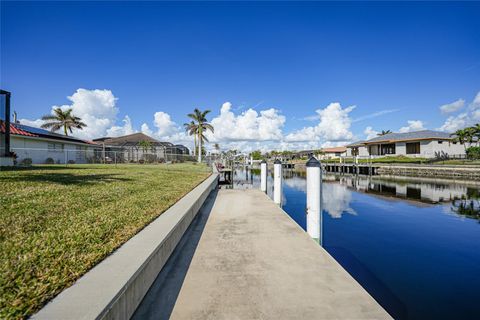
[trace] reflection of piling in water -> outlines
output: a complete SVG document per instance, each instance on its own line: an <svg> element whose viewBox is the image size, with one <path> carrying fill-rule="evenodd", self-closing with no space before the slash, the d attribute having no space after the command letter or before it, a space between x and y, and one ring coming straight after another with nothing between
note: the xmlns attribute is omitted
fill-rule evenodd
<svg viewBox="0 0 480 320"><path fill-rule="evenodd" d="M321 189L322 179L321 164L315 157L311 157L306 164L306 176L307 188L306 193L307 197L306 202L307 207L306 210L307 233L314 239L321 243Z"/></svg>
<svg viewBox="0 0 480 320"><path fill-rule="evenodd" d="M262 160L261 165L261 191L266 193L267 191L267 164L265 160Z"/></svg>
<svg viewBox="0 0 480 320"><path fill-rule="evenodd" d="M282 199L282 164L280 160L276 159L274 163L274 202L277 204L281 205Z"/></svg>

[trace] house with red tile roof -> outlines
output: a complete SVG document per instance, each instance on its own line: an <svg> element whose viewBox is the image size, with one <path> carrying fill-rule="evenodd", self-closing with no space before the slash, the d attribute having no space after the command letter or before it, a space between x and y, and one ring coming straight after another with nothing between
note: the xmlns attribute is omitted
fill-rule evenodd
<svg viewBox="0 0 480 320"><path fill-rule="evenodd" d="M88 163L94 156L95 150L100 149L100 146L94 142L80 139L75 137L63 135L42 129L24 125L19 123L10 123L10 151L15 154L17 163L28 162L35 164L58 163ZM6 134L6 122L0 121L0 134Z"/></svg>

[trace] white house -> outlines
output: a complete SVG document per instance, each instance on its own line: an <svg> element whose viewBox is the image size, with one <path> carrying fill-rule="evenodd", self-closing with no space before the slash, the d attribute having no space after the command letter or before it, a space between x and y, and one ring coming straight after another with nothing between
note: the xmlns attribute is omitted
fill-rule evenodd
<svg viewBox="0 0 480 320"><path fill-rule="evenodd" d="M98 145L92 142L51 132L46 130L32 127L16 123L10 123L10 149L16 156L17 164L26 163L30 162L34 164L63 163L87 163L92 161L95 154L94 150L99 149ZM2 126L1 130L4 135L5 126Z"/></svg>
<svg viewBox="0 0 480 320"><path fill-rule="evenodd" d="M361 157L372 156L376 157L393 156L397 156L401 155L411 157L416 157L433 158L441 156L463 156L466 154L465 149L465 145L454 141L454 138L448 133L429 130L404 133L391 133L373 138L365 141L360 141L347 145L347 156L357 156Z"/></svg>
<svg viewBox="0 0 480 320"><path fill-rule="evenodd" d="M348 155L347 154L347 148L343 146L341 147L337 147L323 148L321 149L321 153L319 156L320 159L334 159Z"/></svg>

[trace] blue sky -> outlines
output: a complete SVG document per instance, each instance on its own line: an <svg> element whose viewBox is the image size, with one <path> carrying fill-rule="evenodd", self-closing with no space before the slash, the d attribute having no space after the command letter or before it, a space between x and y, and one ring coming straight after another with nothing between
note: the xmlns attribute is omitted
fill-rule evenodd
<svg viewBox="0 0 480 320"><path fill-rule="evenodd" d="M312 2L85 2L1 2L1 87L12 92L12 104L21 119L34 120L49 112L53 105L72 105L82 113L92 117L92 129L88 134L106 134L107 126L93 131L103 117L118 129L108 133L125 133L141 129L160 138L186 139L176 127L187 121L185 115L195 107L212 109L212 118L218 117L223 103L231 102L223 118L216 121L220 131L213 139L229 146L261 145L303 147L318 145L334 145L365 137L367 126L376 131L387 129L397 131L412 121L421 121L421 128L440 129L451 116L450 129L469 123L477 114L474 100L480 88L480 3ZM316 111L336 102L341 103L323 112L323 122L316 117ZM456 101L453 111L443 114L438 107ZM132 123L131 131L125 129L123 119L128 115ZM259 119L261 112L275 107L276 112ZM99 116L91 113L104 107L108 109ZM250 108L258 112L239 119ZM80 87L87 90L68 100ZM226 132L232 126L243 132ZM156 124L173 127L164 130ZM154 114L159 112L159 120L155 122ZM107 100L114 96L113 107ZM344 112L352 104L356 107Z"/></svg>

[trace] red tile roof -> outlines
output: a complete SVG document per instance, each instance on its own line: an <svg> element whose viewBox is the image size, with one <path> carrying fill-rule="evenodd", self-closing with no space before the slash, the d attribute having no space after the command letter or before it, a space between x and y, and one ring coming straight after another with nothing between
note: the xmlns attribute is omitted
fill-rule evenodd
<svg viewBox="0 0 480 320"><path fill-rule="evenodd" d="M331 153L342 152L346 152L346 147L333 147L329 148L323 148L322 151L326 153Z"/></svg>
<svg viewBox="0 0 480 320"><path fill-rule="evenodd" d="M10 124L10 134L20 135L25 136L38 137L38 135L34 134L16 127L14 124ZM5 133L6 131L6 126L4 122L1 122L0 125L0 131L1 133Z"/></svg>

